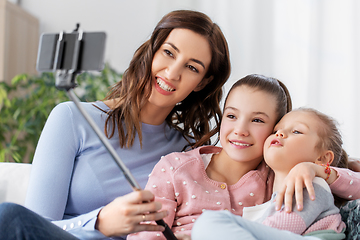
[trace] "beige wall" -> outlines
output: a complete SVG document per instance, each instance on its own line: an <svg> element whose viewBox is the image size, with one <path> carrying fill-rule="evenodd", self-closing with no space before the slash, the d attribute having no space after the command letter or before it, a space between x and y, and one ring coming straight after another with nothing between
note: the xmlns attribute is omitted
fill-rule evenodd
<svg viewBox="0 0 360 240"><path fill-rule="evenodd" d="M39 20L28 13L18 6L5 0L0 0L0 81L10 82L15 75L23 73L36 74L36 61L39 37Z"/></svg>

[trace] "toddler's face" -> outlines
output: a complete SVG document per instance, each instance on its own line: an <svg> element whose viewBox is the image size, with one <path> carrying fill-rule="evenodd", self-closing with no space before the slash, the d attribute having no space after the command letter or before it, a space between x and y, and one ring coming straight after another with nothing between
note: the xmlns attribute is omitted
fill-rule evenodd
<svg viewBox="0 0 360 240"><path fill-rule="evenodd" d="M320 157L320 150L317 146L320 141L318 134L318 128L321 127L317 116L312 113L299 110L287 113L274 128L274 133L267 138L264 145L264 158L266 162L275 172L278 171L289 172L292 167L301 162L313 162Z"/></svg>

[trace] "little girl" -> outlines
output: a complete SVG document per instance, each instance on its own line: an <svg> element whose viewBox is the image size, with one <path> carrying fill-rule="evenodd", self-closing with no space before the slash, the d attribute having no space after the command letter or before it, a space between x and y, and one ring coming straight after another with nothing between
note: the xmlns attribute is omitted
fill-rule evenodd
<svg viewBox="0 0 360 240"><path fill-rule="evenodd" d="M218 239L222 237L226 239L267 239L296 239L296 235L289 232L305 235L309 235L327 239L345 239L345 225L341 220L339 210L334 204L334 199L328 185L324 179L316 177L313 182L316 195L316 199L312 202L304 189L304 209L300 212L296 210L291 213L287 213L283 210L275 211L275 196L290 170L297 164L310 162L325 166L326 172L329 177L331 170L328 165L337 166L343 166L347 164L347 154L342 149L342 142L340 134L333 119L313 109L302 108L291 112L285 115L275 127L274 133L266 139L264 146L264 159L267 164L275 173L272 200L261 205L243 208L243 217L231 215L229 211L208 211L199 218L192 231L192 239ZM302 239L301 235L297 236Z"/></svg>
<svg viewBox="0 0 360 240"><path fill-rule="evenodd" d="M286 87L279 80L258 75L249 75L235 83L230 90L225 102L224 112L220 130L220 140L222 147L205 146L186 152L174 152L163 157L155 167L150 176L146 188L154 193L156 200L162 203L162 209L168 211L168 216L163 218L175 233L190 234L193 225L197 218L206 210L226 210L237 215L242 215L243 208L261 204L269 200L272 193L273 173L266 165L263 160L263 148L265 140L273 131L275 125L291 108L291 101ZM129 239L164 239L161 233L142 232L128 236ZM340 174L338 181L342 182L350 181L347 174ZM354 187L349 190L355 192Z"/></svg>

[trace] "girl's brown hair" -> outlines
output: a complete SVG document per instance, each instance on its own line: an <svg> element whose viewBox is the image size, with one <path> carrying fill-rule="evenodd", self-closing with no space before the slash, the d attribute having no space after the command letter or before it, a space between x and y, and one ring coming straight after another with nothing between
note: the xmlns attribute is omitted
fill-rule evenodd
<svg viewBox="0 0 360 240"><path fill-rule="evenodd" d="M106 99L118 99L115 107L111 109L105 124L105 133L110 139L115 133L115 126L117 126L119 137L121 147L132 147L136 134L138 134L141 145L142 139L140 112L150 96L152 87L151 80L151 71L153 56L163 43L173 29L178 28L189 29L205 37L208 41L211 49L212 59L208 71L205 76L206 79L212 76L212 80L201 90L197 92L193 92L181 102L177 104L167 117L166 121L168 125L180 131L192 147L195 147L210 143L210 137L218 132L222 114L220 107L220 101L222 97L222 88L230 74L230 64L228 47L227 42L222 32L217 24L213 23L209 17L201 12L186 10L179 10L171 12L163 17L155 28L150 39L144 43L137 49L129 66L123 75L123 79L113 86ZM210 119L214 119L215 124L213 128L210 123Z"/></svg>
<svg viewBox="0 0 360 240"><path fill-rule="evenodd" d="M276 109L277 115L276 124L284 115L292 110L292 103L290 95L288 90L286 86L278 79L257 74L252 74L244 77L233 84L225 100L225 103L231 91L236 88L244 85L257 90L263 91L275 97L277 101Z"/></svg>
<svg viewBox="0 0 360 240"><path fill-rule="evenodd" d="M316 147L321 150L331 150L334 154L334 158L331 164L331 166L346 168L348 167L348 156L346 152L342 147L343 143L341 134L338 128L338 122L331 117L319 111L312 108L299 108L293 111L301 111L308 112L313 114L320 120L322 124L319 124L318 132L317 132L320 139L319 143Z"/></svg>

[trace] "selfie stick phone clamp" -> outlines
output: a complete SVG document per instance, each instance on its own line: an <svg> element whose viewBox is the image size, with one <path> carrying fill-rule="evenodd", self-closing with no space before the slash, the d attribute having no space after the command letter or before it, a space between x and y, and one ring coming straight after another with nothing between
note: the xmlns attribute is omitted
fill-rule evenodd
<svg viewBox="0 0 360 240"><path fill-rule="evenodd" d="M89 114L83 108L80 103L80 101L76 95L73 90L77 85L75 82L76 76L83 71L79 70L78 71L79 59L83 37L83 32L78 30L80 25L78 23L77 26L73 33L77 34L77 36L74 45L74 49L72 59L72 65L71 69L60 69L65 47L66 47L63 40L64 32L60 33L56 44L55 55L54 59L53 70L56 74L56 78L55 85L57 89L64 90L66 91L68 96L74 103L83 116L89 124L117 164L121 170L134 191L142 190L140 186L134 177L126 166L122 161L118 155L115 150L109 142L105 135L99 128ZM177 239L167 224L161 219L161 220L156 221L157 224L165 227L163 233L167 240L177 240Z"/></svg>

